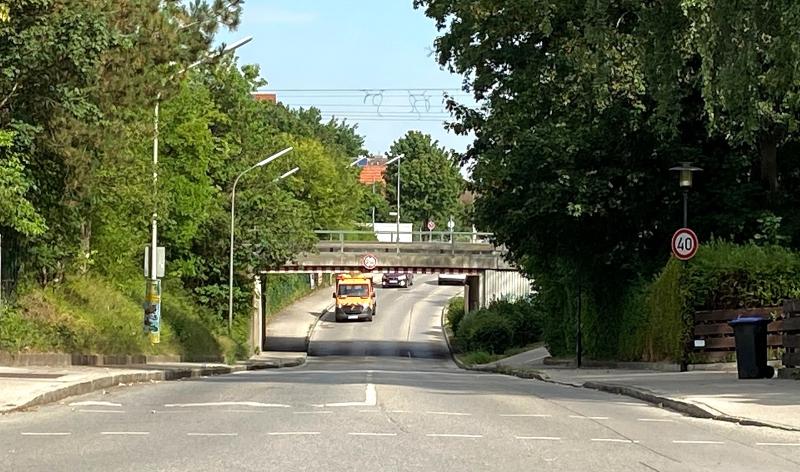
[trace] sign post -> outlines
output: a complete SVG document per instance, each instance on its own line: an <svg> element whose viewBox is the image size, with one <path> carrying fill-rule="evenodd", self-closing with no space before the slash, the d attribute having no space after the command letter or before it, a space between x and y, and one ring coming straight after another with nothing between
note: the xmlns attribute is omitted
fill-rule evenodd
<svg viewBox="0 0 800 472"><path fill-rule="evenodd" d="M429 241L432 241L432 231L435 229L436 225L434 221L433 220L429 220L427 223L427 228L429 231Z"/></svg>
<svg viewBox="0 0 800 472"><path fill-rule="evenodd" d="M679 228L674 234L672 238L671 247L673 255L679 260L686 261L695 256L699 246L699 242L695 233L690 228Z"/></svg>

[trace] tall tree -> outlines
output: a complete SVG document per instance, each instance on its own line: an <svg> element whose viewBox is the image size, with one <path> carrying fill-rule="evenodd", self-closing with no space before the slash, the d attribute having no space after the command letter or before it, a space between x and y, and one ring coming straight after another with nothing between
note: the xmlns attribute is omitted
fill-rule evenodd
<svg viewBox="0 0 800 472"><path fill-rule="evenodd" d="M459 214L459 197L464 189L464 181L451 154L428 135L418 131L409 131L405 136L394 142L390 148L389 157L404 155L399 164L389 165L384 175L384 181L386 185L386 197L390 208L394 208L397 196L397 169L400 168L400 195L401 217L405 222L413 221L416 227L423 227L427 221L433 220L442 225L452 216Z"/></svg>

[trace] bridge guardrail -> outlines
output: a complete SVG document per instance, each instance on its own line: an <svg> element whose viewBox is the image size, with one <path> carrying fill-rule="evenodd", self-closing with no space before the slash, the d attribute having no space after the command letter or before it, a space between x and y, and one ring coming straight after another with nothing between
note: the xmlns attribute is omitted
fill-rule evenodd
<svg viewBox="0 0 800 472"><path fill-rule="evenodd" d="M496 250L491 240L494 234L483 232L418 231L407 231L403 232L389 231L354 230L316 230L320 242L337 242L340 252L345 252L346 247L351 246L355 243L363 243L366 248L374 244L376 248L383 244L391 244L395 246L397 252L401 252L401 248L406 248L415 243L417 247L422 243L426 245L427 249L439 250L448 249L454 255L457 251L482 252L489 246Z"/></svg>

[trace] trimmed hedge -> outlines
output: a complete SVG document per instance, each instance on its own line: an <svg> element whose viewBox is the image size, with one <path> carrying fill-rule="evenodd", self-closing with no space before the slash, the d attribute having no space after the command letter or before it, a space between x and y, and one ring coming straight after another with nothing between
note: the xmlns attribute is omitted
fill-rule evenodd
<svg viewBox="0 0 800 472"><path fill-rule="evenodd" d="M500 354L511 348L522 347L540 340L542 333L543 316L539 302L532 297L515 301L501 300L493 302L487 307L463 317L457 324L457 329L454 330L456 338L455 342L458 349L465 352L472 351L484 351L491 354Z"/></svg>

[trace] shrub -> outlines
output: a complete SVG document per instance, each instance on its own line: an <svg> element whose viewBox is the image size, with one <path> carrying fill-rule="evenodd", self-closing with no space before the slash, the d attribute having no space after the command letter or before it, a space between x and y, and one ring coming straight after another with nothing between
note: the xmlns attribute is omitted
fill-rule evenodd
<svg viewBox="0 0 800 472"><path fill-rule="evenodd" d="M447 320L454 333L458 331L458 328L465 315L464 304L464 297L455 297L449 300L447 311Z"/></svg>
<svg viewBox="0 0 800 472"><path fill-rule="evenodd" d="M515 301L503 300L492 302L489 306L467 316L462 316L456 324L456 341L459 348L465 351L484 351L495 354L502 353L511 348L525 346L541 339L543 320L542 310L539 301L533 298L528 298Z"/></svg>

